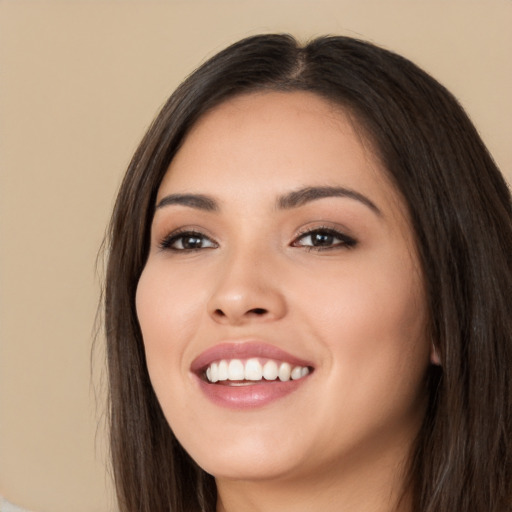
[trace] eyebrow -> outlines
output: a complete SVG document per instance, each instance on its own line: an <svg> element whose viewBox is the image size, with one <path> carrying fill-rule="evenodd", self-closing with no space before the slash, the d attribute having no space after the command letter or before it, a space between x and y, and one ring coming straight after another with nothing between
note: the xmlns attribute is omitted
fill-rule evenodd
<svg viewBox="0 0 512 512"><path fill-rule="evenodd" d="M202 194L171 194L166 196L159 201L155 209L159 209L166 206L173 205L181 205L206 211L214 212L219 210L219 206L215 199Z"/></svg>
<svg viewBox="0 0 512 512"><path fill-rule="evenodd" d="M291 209L299 207L309 202L325 198L334 197L339 197L352 199L358 201L369 208L380 217L382 214L381 210L368 198L362 194L353 190L342 187L325 186L317 187L311 186L292 191L278 198L276 202L277 208L283 210ZM161 199L157 204L155 209L159 209L171 205L181 205L209 212L218 212L220 209L218 202L213 198L209 196L201 194L170 194Z"/></svg>
<svg viewBox="0 0 512 512"><path fill-rule="evenodd" d="M353 190L342 187L324 186L320 187L306 187L289 193L281 197L277 201L277 207L280 209L289 209L299 207L309 202L324 198L335 197L340 197L352 199L358 201L369 208L380 217L382 214L381 210L369 198L362 194Z"/></svg>

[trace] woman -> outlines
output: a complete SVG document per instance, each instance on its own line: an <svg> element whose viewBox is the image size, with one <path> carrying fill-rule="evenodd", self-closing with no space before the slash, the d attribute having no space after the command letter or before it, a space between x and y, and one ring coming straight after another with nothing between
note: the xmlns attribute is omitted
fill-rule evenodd
<svg viewBox="0 0 512 512"><path fill-rule="evenodd" d="M320 38L303 47L287 35L261 35L243 40L216 55L191 75L170 98L139 145L120 190L111 223L105 304L110 382L111 451L118 498L122 512L294 510L506 512L511 506L511 397L512 331L510 310L512 235L510 192L473 126L450 93L409 61L365 42L343 37Z"/></svg>

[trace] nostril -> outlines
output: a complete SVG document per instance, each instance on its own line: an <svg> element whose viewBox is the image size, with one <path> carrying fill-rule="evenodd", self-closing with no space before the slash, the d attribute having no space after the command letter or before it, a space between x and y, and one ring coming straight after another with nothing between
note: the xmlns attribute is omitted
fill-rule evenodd
<svg viewBox="0 0 512 512"><path fill-rule="evenodd" d="M248 311L248 312L259 316L263 315L267 313L267 310L263 308L254 308Z"/></svg>
<svg viewBox="0 0 512 512"><path fill-rule="evenodd" d="M217 320L222 322L227 321L235 323L243 322L244 318L248 319L253 318L261 318L265 317L269 314L269 310L265 308L252 308L245 310L237 311L237 309L226 309L216 308L212 314Z"/></svg>

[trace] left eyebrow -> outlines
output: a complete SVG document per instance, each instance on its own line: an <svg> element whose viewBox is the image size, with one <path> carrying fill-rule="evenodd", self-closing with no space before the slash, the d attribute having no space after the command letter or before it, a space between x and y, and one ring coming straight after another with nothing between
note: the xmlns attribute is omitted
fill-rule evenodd
<svg viewBox="0 0 512 512"><path fill-rule="evenodd" d="M276 206L280 209L290 209L299 207L309 202L330 197L340 197L347 198L358 201L372 210L377 216L382 216L381 210L377 207L375 203L362 194L353 190L342 187L323 186L321 187L306 187L288 193L278 198Z"/></svg>

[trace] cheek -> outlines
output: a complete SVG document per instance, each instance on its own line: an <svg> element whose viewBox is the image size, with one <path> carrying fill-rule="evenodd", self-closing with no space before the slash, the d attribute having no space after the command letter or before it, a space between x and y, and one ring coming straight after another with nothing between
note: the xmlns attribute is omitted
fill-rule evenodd
<svg viewBox="0 0 512 512"><path fill-rule="evenodd" d="M315 330L316 337L322 340L333 355L331 363L334 369L346 382L347 386L352 382L365 382L369 385L397 388L404 383L399 381L403 378L408 384L413 379L421 379L428 362L429 346L425 336L427 321L426 308L421 279L410 260L391 257L387 260L384 256L374 262L362 261L361 266L355 265L343 269L334 267L331 273L327 272L320 282L314 286L307 282L302 283L304 288L309 288L308 307L302 307L302 314L307 316L311 330Z"/></svg>
<svg viewBox="0 0 512 512"><path fill-rule="evenodd" d="M200 297L201 287L194 281L193 276L182 279L176 278L176 273L169 272L164 264L154 263L148 263L142 273L137 287L136 298L136 308L138 317L145 343L151 345L159 340L163 341L167 345L178 341L179 335L183 335L196 325L197 316L204 301Z"/></svg>
<svg viewBox="0 0 512 512"><path fill-rule="evenodd" d="M426 323L425 307L420 283L417 279L399 278L402 273L386 272L380 271L364 273L347 272L334 288L331 283L328 294L317 293L312 297L310 303L316 306L308 312L309 323L314 326L316 338L322 341L331 357L327 362L330 385L325 387L331 399L326 401L324 413L326 431L338 432L340 423L356 438L366 433L385 432L389 435L408 428L415 429L423 413L426 394L424 380L429 362L429 347L425 337Z"/></svg>
<svg viewBox="0 0 512 512"><path fill-rule="evenodd" d="M194 285L182 286L172 278L166 277L170 274L160 265L153 263L149 263L142 273L137 287L136 298L136 308L143 339L148 369L152 383L158 396L166 389L170 389L169 385L173 378L186 374L187 370L182 364L188 341L193 337L198 325L198 316L202 301L198 299L198 295Z"/></svg>

